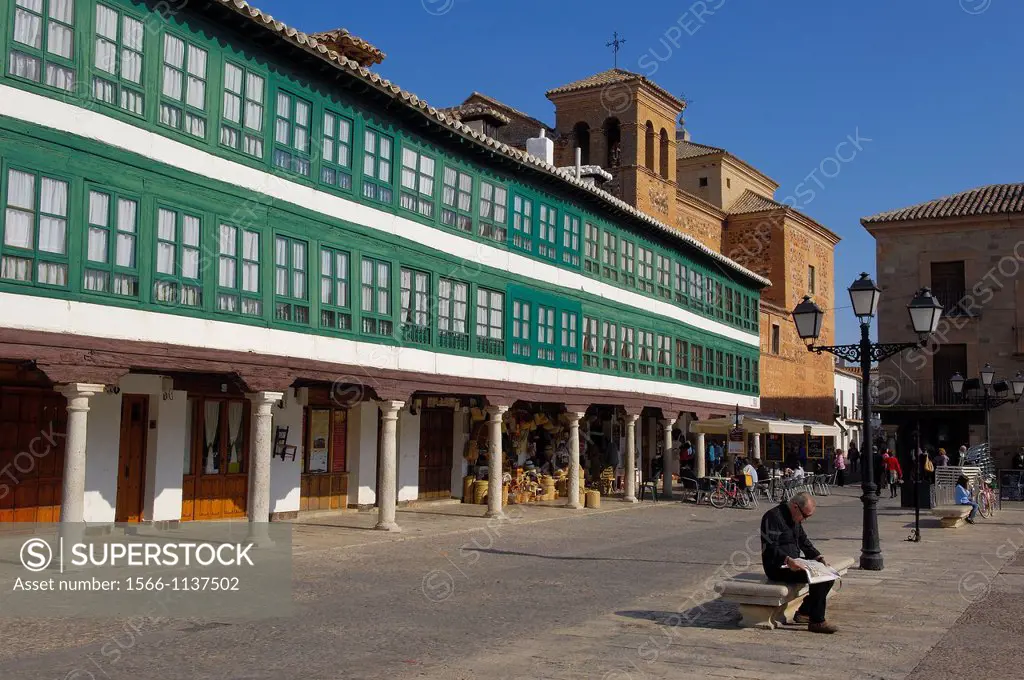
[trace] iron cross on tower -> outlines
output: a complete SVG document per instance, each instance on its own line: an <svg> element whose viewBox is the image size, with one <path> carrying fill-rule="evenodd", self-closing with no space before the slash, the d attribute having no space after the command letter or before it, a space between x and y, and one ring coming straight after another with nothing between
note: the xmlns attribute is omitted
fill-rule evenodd
<svg viewBox="0 0 1024 680"><path fill-rule="evenodd" d="M617 57L622 45L627 41L624 38L620 39L616 31L613 34L613 41L606 44L606 47L612 47L614 56L614 66L617 70Z"/></svg>

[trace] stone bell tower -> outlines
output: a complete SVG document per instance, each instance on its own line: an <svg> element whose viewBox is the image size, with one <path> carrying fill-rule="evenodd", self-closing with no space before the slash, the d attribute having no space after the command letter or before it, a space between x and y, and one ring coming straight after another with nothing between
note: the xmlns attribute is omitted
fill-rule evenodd
<svg viewBox="0 0 1024 680"><path fill-rule="evenodd" d="M604 187L626 202L670 225L675 225L676 199L676 121L685 108L685 103L640 74L615 68L551 90L545 94L556 107L556 166L575 165L575 149L580 147L583 165L600 165L615 178Z"/></svg>

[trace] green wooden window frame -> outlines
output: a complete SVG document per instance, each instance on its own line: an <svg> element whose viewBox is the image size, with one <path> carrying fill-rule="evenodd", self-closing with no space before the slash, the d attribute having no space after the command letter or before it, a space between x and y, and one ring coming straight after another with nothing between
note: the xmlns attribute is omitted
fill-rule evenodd
<svg viewBox="0 0 1024 680"><path fill-rule="evenodd" d="M690 374L691 382L701 385L706 384L705 361L705 351L703 346L695 343L691 343L690 348Z"/></svg>
<svg viewBox="0 0 1024 680"><path fill-rule="evenodd" d="M493 356L505 356L505 292L478 286L476 290L476 306L475 311L476 333L476 351L482 354Z"/></svg>
<svg viewBox="0 0 1024 680"><path fill-rule="evenodd" d="M676 260L673 263L673 299L676 305L683 307L689 306L688 285L688 269L686 265L680 261Z"/></svg>
<svg viewBox="0 0 1024 680"><path fill-rule="evenodd" d="M169 32L163 35L160 105L158 123L205 141L208 131L207 82L208 78L209 54L207 50L190 41Z"/></svg>
<svg viewBox="0 0 1024 680"><path fill-rule="evenodd" d="M676 381L683 382L690 382L690 373L689 369L690 355L690 343L685 339L677 338L675 341L675 366L674 377Z"/></svg>
<svg viewBox="0 0 1024 680"><path fill-rule="evenodd" d="M715 385L719 387L724 387L724 354L722 350L714 350L714 369ZM712 352L711 347L707 351Z"/></svg>
<svg viewBox="0 0 1024 680"><path fill-rule="evenodd" d="M11 42L8 54L8 75L35 82L67 92L74 92L76 80L75 56L78 43L75 35L76 9L73 0L15 0L11 7Z"/></svg>
<svg viewBox="0 0 1024 680"><path fill-rule="evenodd" d="M752 377L752 393L759 394L759 359L751 359Z"/></svg>
<svg viewBox="0 0 1024 680"><path fill-rule="evenodd" d="M204 304L201 259L201 251L203 240L203 216L195 212L161 205L157 207L157 234L154 259L153 301L160 305L202 308Z"/></svg>
<svg viewBox="0 0 1024 680"><path fill-rule="evenodd" d="M724 288L722 282L715 280L713 283L713 302L716 318L720 320L724 320L725 316Z"/></svg>
<svg viewBox="0 0 1024 680"><path fill-rule="evenodd" d="M533 240L534 229L533 224L533 201L519 194L513 194L512 227L512 245L519 250L532 253L534 245Z"/></svg>
<svg viewBox="0 0 1024 680"><path fill-rule="evenodd" d="M623 285L629 288L636 288L636 246L632 241L624 238L620 238L620 249L619 268L621 272L621 280Z"/></svg>
<svg viewBox="0 0 1024 680"><path fill-rule="evenodd" d="M400 205L403 209L433 219L435 201L434 192L437 163L434 157L417 149L403 145L402 152L401 184L400 191Z"/></svg>
<svg viewBox="0 0 1024 680"><path fill-rule="evenodd" d="M626 324L620 324L620 345L619 349L620 359L620 369L622 373L633 374L637 373L636 356L636 328Z"/></svg>
<svg viewBox="0 0 1024 680"><path fill-rule="evenodd" d="M329 246L320 246L320 327L334 331L349 332L353 331L353 320L351 302L351 252Z"/></svg>
<svg viewBox="0 0 1024 680"><path fill-rule="evenodd" d="M354 123L351 118L327 109L323 117L323 130L321 150L321 163L320 182L334 189L340 189L347 192L352 190L352 144Z"/></svg>
<svg viewBox="0 0 1024 680"><path fill-rule="evenodd" d="M517 359L530 361L533 357L532 346L533 329L532 312L533 305L530 301L519 299L513 299L511 307L512 322L511 327L511 355Z"/></svg>
<svg viewBox="0 0 1024 680"><path fill-rule="evenodd" d="M602 370L609 372L618 372L619 366L619 362L618 358L619 350L618 325L612 321L604 320L602 323L601 351L602 357Z"/></svg>
<svg viewBox="0 0 1024 680"><path fill-rule="evenodd" d="M441 213L441 223L446 226L469 234L473 232L473 175L446 163L443 168L443 179L441 199L442 206Z"/></svg>
<svg viewBox="0 0 1024 680"><path fill-rule="evenodd" d="M223 97L220 121L219 142L221 146L238 151L252 157L262 159L264 155L265 121L265 106L268 87L266 76L231 61L225 61L223 71Z"/></svg>
<svg viewBox="0 0 1024 680"><path fill-rule="evenodd" d="M660 333L656 337L657 347L656 361L658 377L665 378L670 380L674 379L673 370L672 359L673 339L671 335Z"/></svg>
<svg viewBox="0 0 1024 680"><path fill-rule="evenodd" d="M274 318L279 321L305 325L309 325L309 297L308 293L309 263L309 243L304 240L278 234L274 238L274 262L275 274L274 297Z"/></svg>
<svg viewBox="0 0 1024 680"><path fill-rule="evenodd" d="M87 185L86 197L87 207L82 289L91 293L138 299L140 294L138 258L140 204L139 198L97 186Z"/></svg>
<svg viewBox="0 0 1024 680"><path fill-rule="evenodd" d="M701 312L704 308L704 275L691 266L689 273L688 292L689 304L691 308Z"/></svg>
<svg viewBox="0 0 1024 680"><path fill-rule="evenodd" d="M470 311L469 306L470 284L446 277L440 277L438 281L438 309L437 314L438 346L443 348L466 352L470 350Z"/></svg>
<svg viewBox="0 0 1024 680"><path fill-rule="evenodd" d="M728 389L734 389L736 385L733 354L726 352L724 354L724 375L725 381L724 386Z"/></svg>
<svg viewBox="0 0 1024 680"><path fill-rule="evenodd" d="M618 251L618 239L617 235L607 230L602 231L601 272L602 277L610 281L619 282Z"/></svg>
<svg viewBox="0 0 1024 680"><path fill-rule="evenodd" d="M408 267L399 267L400 281L399 285L400 297L400 322L401 338L403 342L419 345L431 345L431 276L428 272Z"/></svg>
<svg viewBox="0 0 1024 680"><path fill-rule="evenodd" d="M145 37L147 32L143 20L119 7L115 8L103 3L97 3L95 14L95 34L93 48L93 67L92 92L95 99L140 117L145 115L146 84L145 79Z"/></svg>
<svg viewBox="0 0 1024 680"><path fill-rule="evenodd" d="M583 367L597 370L600 366L599 341L599 334L600 322L598 318L591 316L584 316L583 319L582 347L583 351Z"/></svg>
<svg viewBox="0 0 1024 680"><path fill-rule="evenodd" d="M536 241L536 251L538 256L553 261L557 260L558 252L558 209L539 201Z"/></svg>
<svg viewBox="0 0 1024 680"><path fill-rule="evenodd" d="M557 310L552 306L541 304L536 304L534 343L536 347L535 358L539 361L545 363L555 363L557 355L556 331L557 317Z"/></svg>
<svg viewBox="0 0 1024 680"><path fill-rule="evenodd" d="M637 356L638 370L641 375L650 376L655 375L655 335L652 331L643 329L638 329L637 334Z"/></svg>
<svg viewBox="0 0 1024 680"><path fill-rule="evenodd" d="M364 256L361 260L360 278L361 292L360 308L362 333L370 336L393 337L392 294L392 263L386 260Z"/></svg>
<svg viewBox="0 0 1024 680"><path fill-rule="evenodd" d="M657 252L656 257L657 296L664 299L671 301L674 293L672 285L672 259Z"/></svg>
<svg viewBox="0 0 1024 680"><path fill-rule="evenodd" d="M390 205L394 199L393 186L394 138L370 127L365 127L363 133L363 144L362 196L369 200Z"/></svg>
<svg viewBox="0 0 1024 680"><path fill-rule="evenodd" d="M263 316L263 299L261 281L262 234L256 230L237 226L229 222L220 222L218 234L218 276L216 306L218 311L256 317Z"/></svg>
<svg viewBox="0 0 1024 680"><path fill-rule="evenodd" d="M502 243L506 243L508 239L508 189L504 186L485 180L481 180L480 185L479 214L480 222L478 235L487 240Z"/></svg>
<svg viewBox="0 0 1024 680"><path fill-rule="evenodd" d="M655 292L655 278L654 255L652 250L643 246L638 246L636 251L637 273L637 287L640 291L653 296Z"/></svg>
<svg viewBox="0 0 1024 680"><path fill-rule="evenodd" d="M597 225L590 221L586 221L584 229L584 271L595 276L600 276L600 231Z"/></svg>
<svg viewBox="0 0 1024 680"><path fill-rule="evenodd" d="M3 238L0 242L0 280L11 281L46 287L67 288L69 279L69 244L71 240L69 210L72 193L71 181L67 178L7 165L4 174L4 207Z"/></svg>
<svg viewBox="0 0 1024 680"><path fill-rule="evenodd" d="M559 351L559 362L565 366L574 367L580 364L579 344L579 315L575 311L561 310L559 332L560 336Z"/></svg>
<svg viewBox="0 0 1024 680"><path fill-rule="evenodd" d="M562 263L574 269L578 269L580 265L580 254L581 220L578 216L567 212L563 212L562 227Z"/></svg>
<svg viewBox="0 0 1024 680"><path fill-rule="evenodd" d="M275 167L310 178L312 170L311 154L313 111L312 103L285 90L278 90L276 96L274 126L274 142L272 162Z"/></svg>

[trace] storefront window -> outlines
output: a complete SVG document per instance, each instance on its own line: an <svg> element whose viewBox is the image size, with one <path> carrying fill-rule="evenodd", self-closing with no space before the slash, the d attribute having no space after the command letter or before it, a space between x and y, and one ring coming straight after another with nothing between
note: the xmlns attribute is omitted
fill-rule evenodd
<svg viewBox="0 0 1024 680"><path fill-rule="evenodd" d="M306 443L306 453L303 464L303 474L319 474L343 472L347 470L346 444L347 440L347 410L326 408L309 408L305 417L306 431L304 435Z"/></svg>
<svg viewBox="0 0 1024 680"><path fill-rule="evenodd" d="M199 467L198 472L203 475L240 474L246 472L247 432L246 403L241 400L209 399L189 399L189 407L187 413L187 429L191 432L194 427L198 427L197 437L199 449L198 461ZM193 474L193 461L186 455L184 475Z"/></svg>

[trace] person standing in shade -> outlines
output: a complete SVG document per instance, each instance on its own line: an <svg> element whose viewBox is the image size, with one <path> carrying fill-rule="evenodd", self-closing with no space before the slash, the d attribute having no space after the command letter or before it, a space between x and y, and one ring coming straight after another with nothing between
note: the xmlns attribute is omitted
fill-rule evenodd
<svg viewBox="0 0 1024 680"><path fill-rule="evenodd" d="M827 565L828 563L807 537L801 524L815 513L815 499L807 492L800 492L766 512L761 521L762 564L765 574L770 580L788 583L807 583L806 573L795 560L803 555L806 559L815 560ZM808 585L809 592L794 617L794 623L806 623L810 632L829 634L837 632L838 628L826 620L827 597L834 581Z"/></svg>
<svg viewBox="0 0 1024 680"><path fill-rule="evenodd" d="M851 443L848 452L848 459L850 466L851 472L856 473L859 471L859 464L861 455L855 443Z"/></svg>
<svg viewBox="0 0 1024 680"><path fill-rule="evenodd" d="M847 464L845 454L841 448L837 448L835 451L834 460L834 465L836 472L836 482L837 486L841 487L845 485L845 476Z"/></svg>
<svg viewBox="0 0 1024 680"><path fill-rule="evenodd" d="M1024 447L1021 447L1016 454L1013 459L1012 464L1012 468L1016 470L1024 470Z"/></svg>
<svg viewBox="0 0 1024 680"><path fill-rule="evenodd" d="M938 453L935 457L933 463L935 467L944 467L949 465L949 459L944 448L939 448Z"/></svg>

